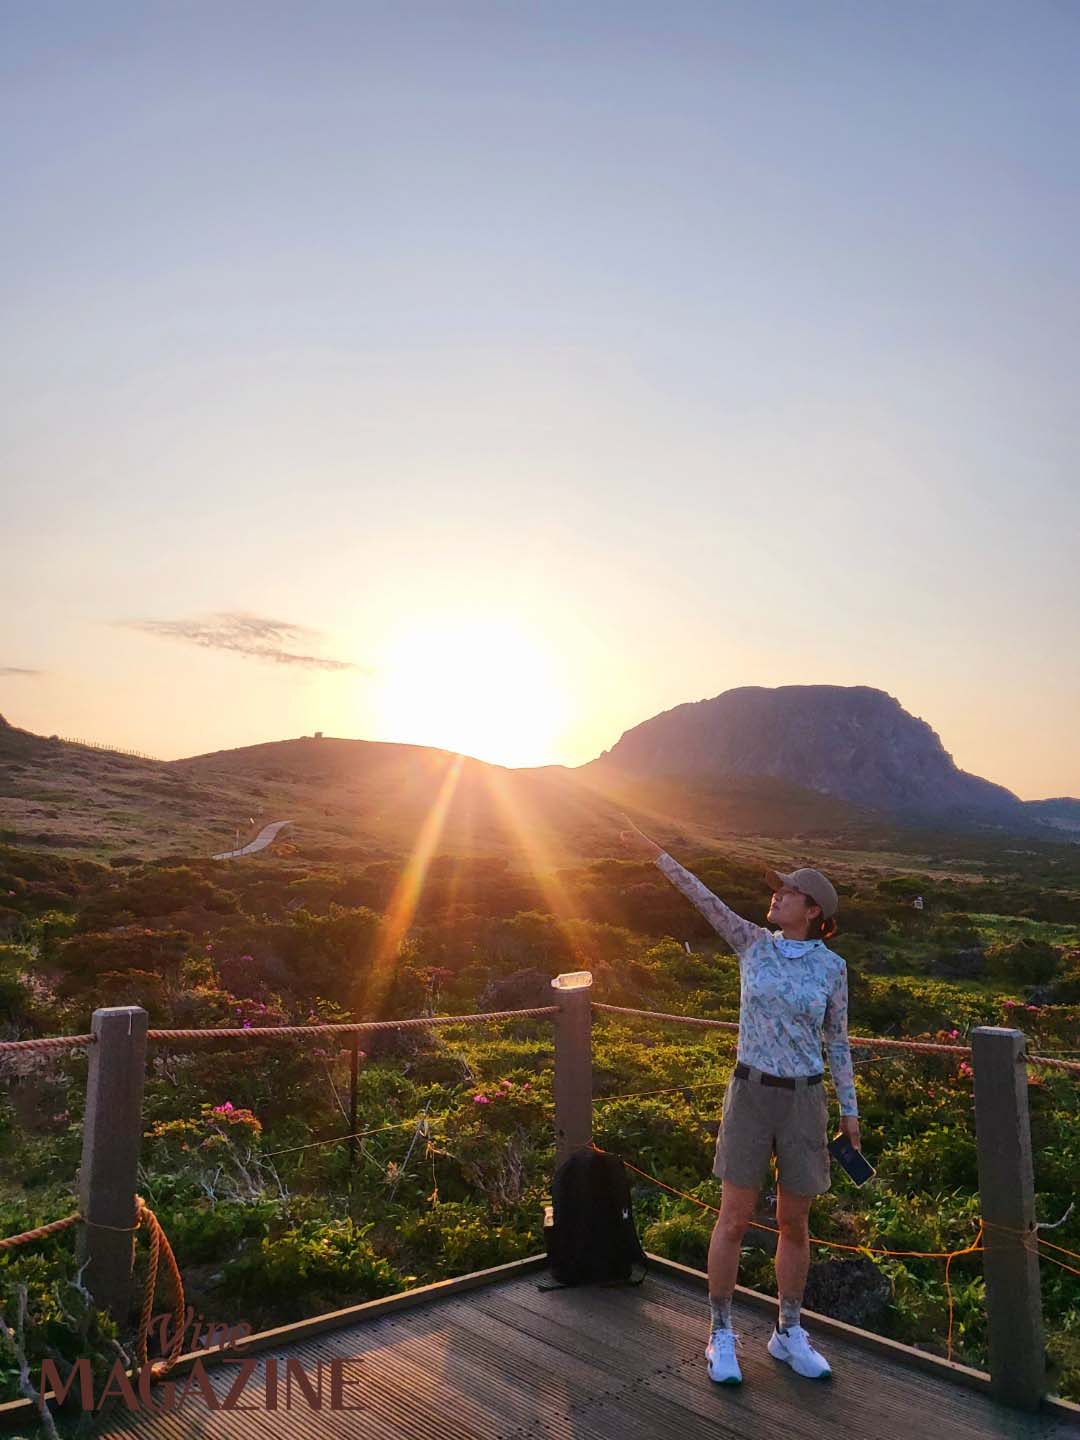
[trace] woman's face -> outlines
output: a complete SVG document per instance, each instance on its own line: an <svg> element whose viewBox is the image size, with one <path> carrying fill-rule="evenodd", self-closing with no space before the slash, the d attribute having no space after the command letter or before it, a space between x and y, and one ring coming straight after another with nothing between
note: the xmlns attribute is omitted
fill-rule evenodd
<svg viewBox="0 0 1080 1440"><path fill-rule="evenodd" d="M773 893L767 917L768 921L786 931L805 931L809 918L811 908L818 909L803 893L784 885Z"/></svg>

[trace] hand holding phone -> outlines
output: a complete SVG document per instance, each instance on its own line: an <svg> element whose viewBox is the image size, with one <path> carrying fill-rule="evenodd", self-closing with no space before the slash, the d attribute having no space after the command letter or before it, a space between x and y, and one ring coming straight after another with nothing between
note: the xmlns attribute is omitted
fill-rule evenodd
<svg viewBox="0 0 1080 1440"><path fill-rule="evenodd" d="M856 1149L847 1134L840 1134L828 1143L829 1153L845 1171L856 1185L862 1185L875 1176L876 1170L870 1164L861 1151Z"/></svg>

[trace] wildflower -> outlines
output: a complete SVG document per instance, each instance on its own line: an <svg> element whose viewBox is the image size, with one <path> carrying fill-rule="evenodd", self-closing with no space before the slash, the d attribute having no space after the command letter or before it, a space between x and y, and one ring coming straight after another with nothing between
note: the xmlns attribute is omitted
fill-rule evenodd
<svg viewBox="0 0 1080 1440"><path fill-rule="evenodd" d="M529 1081L522 1084L521 1088L523 1091L531 1089Z"/></svg>
<svg viewBox="0 0 1080 1440"><path fill-rule="evenodd" d="M968 1062L964 1061L959 1065L958 1075L963 1078L969 1078L973 1076L973 1070L971 1066Z"/></svg>
<svg viewBox="0 0 1080 1440"><path fill-rule="evenodd" d="M491 1104L489 1096L479 1093L473 1096L474 1103L479 1104Z"/></svg>
<svg viewBox="0 0 1080 1440"><path fill-rule="evenodd" d="M513 1082L508 1079L503 1079L500 1083L500 1087L506 1089L513 1088Z"/></svg>
<svg viewBox="0 0 1080 1440"><path fill-rule="evenodd" d="M234 1109L232 1102L226 1100L223 1104L213 1107L212 1113L216 1115L228 1115L232 1113Z"/></svg>

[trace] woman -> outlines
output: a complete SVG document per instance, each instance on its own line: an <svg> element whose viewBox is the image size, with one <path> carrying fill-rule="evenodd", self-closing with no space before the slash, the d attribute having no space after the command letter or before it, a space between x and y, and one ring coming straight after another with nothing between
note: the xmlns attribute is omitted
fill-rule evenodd
<svg viewBox="0 0 1080 1440"><path fill-rule="evenodd" d="M800 869L789 875L766 871L773 892L767 919L776 929L761 928L737 915L640 830L632 826L620 838L633 853L653 860L664 875L693 903L733 949L740 963L741 991L737 1063L725 1095L713 1173L723 1180L721 1209L710 1242L708 1266L711 1325L706 1355L710 1378L721 1384L741 1383L731 1312L742 1238L752 1216L771 1153L777 1154L779 1235L775 1261L780 1313L767 1350L802 1376L824 1380L831 1372L827 1361L813 1347L799 1317L809 1264L808 1212L813 1198L830 1188L830 1159L827 1148L828 1107L823 1084L823 1039L841 1111L840 1127L858 1149L860 1136L848 1035L846 965L823 942L836 934L837 892L818 870Z"/></svg>

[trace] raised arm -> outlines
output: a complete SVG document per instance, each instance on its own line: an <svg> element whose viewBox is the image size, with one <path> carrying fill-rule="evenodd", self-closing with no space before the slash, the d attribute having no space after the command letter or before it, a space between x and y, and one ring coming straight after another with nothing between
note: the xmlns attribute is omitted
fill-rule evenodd
<svg viewBox="0 0 1080 1440"><path fill-rule="evenodd" d="M727 942L740 958L764 931L735 913L699 880L628 821L631 829L622 833L620 837L624 845L642 857L651 859L676 888L700 911L709 923Z"/></svg>
<svg viewBox="0 0 1080 1440"><path fill-rule="evenodd" d="M762 927L757 926L735 913L696 877L664 851L655 860L656 865L672 883L702 914L709 923L727 942L740 959L763 932Z"/></svg>
<svg viewBox="0 0 1080 1440"><path fill-rule="evenodd" d="M823 1029L826 1053L842 1116L858 1117L858 1110L848 1032L848 996L846 967L841 965L827 998Z"/></svg>

